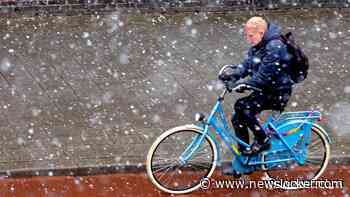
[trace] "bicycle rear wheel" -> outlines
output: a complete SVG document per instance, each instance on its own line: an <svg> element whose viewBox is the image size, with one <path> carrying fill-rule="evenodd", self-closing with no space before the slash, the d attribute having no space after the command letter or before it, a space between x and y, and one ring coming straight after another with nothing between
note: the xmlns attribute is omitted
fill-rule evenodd
<svg viewBox="0 0 350 197"><path fill-rule="evenodd" d="M165 132L153 143L148 153L146 164L148 176L154 185L163 191L170 193L179 194L191 192L199 188L200 186L200 181L205 177L210 177L215 169L217 158L217 150L214 141L208 136L205 137L199 148L191 157L187 162L180 162L180 156L188 147L195 138L202 135L202 131L200 128L192 126L181 126Z"/></svg>
<svg viewBox="0 0 350 197"><path fill-rule="evenodd" d="M267 179L292 181L293 180L315 180L320 177L326 168L330 157L330 145L327 138L324 130L320 126L314 125L311 129L311 138L310 143L308 146L308 153L306 156L305 164L301 165L300 166L298 162L294 161L292 163L288 163L288 165L286 168L285 166L279 169L272 170L265 173ZM282 186L281 185L282 189L299 189L295 186L286 184L286 185Z"/></svg>

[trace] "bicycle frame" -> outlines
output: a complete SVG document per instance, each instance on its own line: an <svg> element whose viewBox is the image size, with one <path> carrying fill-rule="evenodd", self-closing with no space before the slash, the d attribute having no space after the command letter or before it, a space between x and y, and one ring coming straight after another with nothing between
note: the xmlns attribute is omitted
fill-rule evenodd
<svg viewBox="0 0 350 197"><path fill-rule="evenodd" d="M232 154L241 159L241 162L244 162L244 159L237 148L234 144L234 142L238 142L240 144L247 147L249 145L234 135L234 131L233 131L228 127L228 123L225 116L222 106L223 99L228 90L225 90L222 94L217 100L208 118L204 123L204 129L203 134L196 137L192 142L185 150L180 157L180 162L185 162L190 159L193 154L200 146L206 135L209 135L215 142L218 148L220 147L215 137L210 134L214 133L210 131L210 126L216 131L216 135L217 133L229 149ZM216 116L217 113L221 120L219 120ZM222 126L218 125L222 122ZM219 161L220 159L220 154L219 156Z"/></svg>
<svg viewBox="0 0 350 197"><path fill-rule="evenodd" d="M320 118L320 113L312 111L310 112L288 112L281 115L287 115L302 114L299 116L282 119L282 124L277 127L272 123L273 119L271 115L266 121L263 126L265 128L271 128L282 143L283 151L289 151L292 157L288 158L280 158L267 161L264 160L265 156L266 155L280 150L269 150L260 156L249 157L241 154L235 145L237 143L247 147L251 146L238 138L233 130L229 128L222 105L227 90L225 90L217 100L207 120L202 122L203 134L196 136L181 155L180 160L181 163L186 163L198 149L207 135L213 139L219 149L218 162L221 162L221 146L217 139L216 134L220 136L225 145L234 157L232 158L237 158L242 165L239 164L241 170L249 166L263 165L284 162L291 160L295 160L301 164L305 161L299 156L288 142L288 140L293 142L299 140L299 135L293 136L294 133L299 132L303 134L302 137L309 141L310 136L307 131L311 130L313 121ZM288 124L292 129L283 133L277 132L284 127L288 127ZM301 126L296 127L292 127L295 123ZM308 147L303 147L302 151L306 151ZM210 127L213 128L216 132L211 131ZM292 136L287 140L285 136Z"/></svg>

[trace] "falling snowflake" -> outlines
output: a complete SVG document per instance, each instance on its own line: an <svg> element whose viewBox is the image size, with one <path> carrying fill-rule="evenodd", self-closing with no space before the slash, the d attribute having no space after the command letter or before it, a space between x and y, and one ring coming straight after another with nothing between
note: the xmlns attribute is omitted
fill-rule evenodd
<svg viewBox="0 0 350 197"><path fill-rule="evenodd" d="M7 73L14 67L14 65L10 63L9 59L5 57L6 58L3 58L0 64L0 72Z"/></svg>
<svg viewBox="0 0 350 197"><path fill-rule="evenodd" d="M191 26L193 22L192 19L187 17L186 19L185 17L185 23L187 26Z"/></svg>
<svg viewBox="0 0 350 197"><path fill-rule="evenodd" d="M346 86L344 89L344 93L349 94L350 94L350 86Z"/></svg>
<svg viewBox="0 0 350 197"><path fill-rule="evenodd" d="M29 134L34 134L34 129L32 128L31 127L28 131Z"/></svg>

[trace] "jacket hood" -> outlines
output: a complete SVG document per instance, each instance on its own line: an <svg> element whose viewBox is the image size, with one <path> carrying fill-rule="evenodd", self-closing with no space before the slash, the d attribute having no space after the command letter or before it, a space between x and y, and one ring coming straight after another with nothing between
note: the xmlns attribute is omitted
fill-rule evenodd
<svg viewBox="0 0 350 197"><path fill-rule="evenodd" d="M282 35L281 34L281 28L279 26L272 23L268 23L268 29L265 33L260 43L253 47L253 48L258 49L264 46L268 41L273 39L274 37Z"/></svg>
<svg viewBox="0 0 350 197"><path fill-rule="evenodd" d="M263 39L263 41L267 41L274 37L281 35L281 28L277 25L272 23L268 23L268 28L267 32L265 32Z"/></svg>

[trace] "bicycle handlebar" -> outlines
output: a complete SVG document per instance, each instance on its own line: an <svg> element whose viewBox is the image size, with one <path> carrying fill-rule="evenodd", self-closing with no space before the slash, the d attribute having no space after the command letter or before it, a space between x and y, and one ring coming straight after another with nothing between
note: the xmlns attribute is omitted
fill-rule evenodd
<svg viewBox="0 0 350 197"><path fill-rule="evenodd" d="M237 85L233 88L232 88L230 92L233 91L235 91L242 88L248 89L260 92L262 91L261 89L256 87L245 84L239 84ZM229 92L228 88L226 87L222 93L219 98L221 100L223 100L227 92Z"/></svg>

